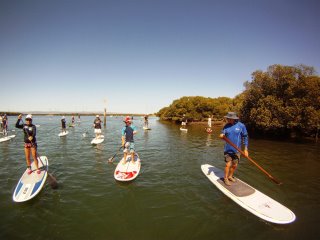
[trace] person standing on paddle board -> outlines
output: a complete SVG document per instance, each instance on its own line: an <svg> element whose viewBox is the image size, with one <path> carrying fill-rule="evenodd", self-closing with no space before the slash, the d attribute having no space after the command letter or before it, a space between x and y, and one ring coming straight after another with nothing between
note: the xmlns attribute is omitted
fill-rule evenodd
<svg viewBox="0 0 320 240"><path fill-rule="evenodd" d="M66 132L66 121L64 116L62 116L61 120L62 132Z"/></svg>
<svg viewBox="0 0 320 240"><path fill-rule="evenodd" d="M211 128L212 126L212 119L210 115L208 118L208 127Z"/></svg>
<svg viewBox="0 0 320 240"><path fill-rule="evenodd" d="M8 135L7 131L8 133L8 119L6 114L5 113L2 119L2 123L3 133L4 136L7 136Z"/></svg>
<svg viewBox="0 0 320 240"><path fill-rule="evenodd" d="M96 115L96 117L94 121L93 126L95 130L94 130L96 137L96 138L100 138L99 137L101 134L101 124L102 122L99 116L100 115Z"/></svg>
<svg viewBox="0 0 320 240"><path fill-rule="evenodd" d="M34 160L37 171L36 170L37 174L41 174L41 168L40 170L38 166L37 151L36 130L36 126L32 124L32 116L33 115L29 114L25 117L26 123L20 124L21 118L22 120L22 115L20 114L16 123L15 127L21 129L23 129L24 135L24 147L26 160L27 164L28 172L29 175L33 172L31 168L30 153L31 153Z"/></svg>
<svg viewBox="0 0 320 240"><path fill-rule="evenodd" d="M126 126L122 128L122 146L124 149L123 153L124 151L123 164L127 163L126 162L126 158L128 153L130 152L131 156L131 162L134 163L134 160L135 148L133 136L137 133L136 127L130 123L132 123L132 122L131 118L128 115L124 120Z"/></svg>
<svg viewBox="0 0 320 240"><path fill-rule="evenodd" d="M186 128L187 121L187 117L186 119L185 114L183 114L183 117L181 123L181 128L184 128L182 129Z"/></svg>
<svg viewBox="0 0 320 240"><path fill-rule="evenodd" d="M148 115L145 115L144 118L144 125L147 129L148 127Z"/></svg>
<svg viewBox="0 0 320 240"><path fill-rule="evenodd" d="M248 135L247 130L244 124L240 122L238 117L235 112L230 112L225 116L227 123L223 128L221 135L220 133L220 138L226 137L240 149L243 142L245 147L244 152L247 157L248 155ZM237 180L233 176L234 172L236 169L240 159L240 153L233 147L230 144L226 143L224 149L224 155L226 164L225 168L224 183L229 186L232 184L229 182L234 182Z"/></svg>

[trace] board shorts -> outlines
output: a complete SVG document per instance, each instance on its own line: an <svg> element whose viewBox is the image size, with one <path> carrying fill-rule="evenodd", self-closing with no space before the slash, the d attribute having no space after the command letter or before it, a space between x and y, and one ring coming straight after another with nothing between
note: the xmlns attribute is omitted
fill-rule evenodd
<svg viewBox="0 0 320 240"><path fill-rule="evenodd" d="M135 151L135 147L134 142L126 142L124 148L123 152L126 153L131 152L129 153L134 153Z"/></svg>
<svg viewBox="0 0 320 240"><path fill-rule="evenodd" d="M240 153L230 153L226 152L224 153L225 161L226 163L232 161L232 164L238 164L240 160Z"/></svg>
<svg viewBox="0 0 320 240"><path fill-rule="evenodd" d="M94 132L95 133L97 134L101 133L101 129L95 129Z"/></svg>
<svg viewBox="0 0 320 240"><path fill-rule="evenodd" d="M30 143L24 143L24 148L36 148L37 150L37 143L32 143L34 144Z"/></svg>

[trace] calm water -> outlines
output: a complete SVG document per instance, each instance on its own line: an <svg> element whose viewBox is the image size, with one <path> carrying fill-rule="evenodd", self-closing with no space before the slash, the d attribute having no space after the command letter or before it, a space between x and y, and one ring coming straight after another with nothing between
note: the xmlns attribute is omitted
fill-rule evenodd
<svg viewBox="0 0 320 240"><path fill-rule="evenodd" d="M135 138L137 151L142 161L141 173L134 182L124 184L116 182L113 177L113 171L122 154L118 154L114 164L108 164L107 160L120 149L122 118L107 118L107 126L103 131L106 140L100 145L95 147L90 144L94 134L91 125L95 117L81 117L82 122L73 129L69 129L69 135L65 138L59 138L60 117L42 117L34 116L34 124L40 124L37 130L39 153L48 157L50 171L58 180L59 188L54 190L47 184L39 195L31 201L20 204L12 202L12 195L15 187L25 168L22 131L17 129L14 133L18 136L9 142L0 143L0 179L3 186L0 191L0 239L140 239L252 239L315 239L319 237L320 191L319 162L320 146L314 143L302 144L251 139L249 150L250 156L276 178L285 183L280 186L276 185L247 160L243 158L237 171L236 176L288 207L296 214L298 220L288 225L276 225L263 221L240 207L217 189L202 173L199 165L207 163L223 168L223 142L217 138L221 128L216 128L211 136L205 133L202 126L190 126L188 133L180 132L179 126L161 122L154 118L150 120L151 131L142 130L142 118L134 117L134 123L140 131ZM12 130L16 118L9 117L9 122ZM86 137L82 135L88 130Z"/></svg>

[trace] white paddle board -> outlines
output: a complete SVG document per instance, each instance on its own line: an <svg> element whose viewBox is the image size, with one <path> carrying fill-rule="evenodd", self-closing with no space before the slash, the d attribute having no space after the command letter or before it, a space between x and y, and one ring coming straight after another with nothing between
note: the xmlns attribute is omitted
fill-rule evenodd
<svg viewBox="0 0 320 240"><path fill-rule="evenodd" d="M134 158L134 163L131 163L131 154L128 154L126 158L126 162L124 165L123 158L121 160L118 164L114 172L114 178L118 181L123 181L123 182L127 181L131 181L135 179L139 174L141 166L141 162L138 154L136 152Z"/></svg>
<svg viewBox="0 0 320 240"><path fill-rule="evenodd" d="M225 185L223 181L224 175L223 171L215 167L208 164L203 164L201 168L203 172L216 187L239 205L253 214L269 222L280 224L287 224L293 222L296 218L294 213L283 205L242 181L236 178L236 182L230 182L231 186Z"/></svg>
<svg viewBox="0 0 320 240"><path fill-rule="evenodd" d="M180 127L180 130L186 132L188 131L188 129Z"/></svg>
<svg viewBox="0 0 320 240"><path fill-rule="evenodd" d="M144 126L143 129L146 130L151 130L151 128L147 127Z"/></svg>
<svg viewBox="0 0 320 240"><path fill-rule="evenodd" d="M65 132L61 132L57 135L60 137L65 136L70 132L66 131Z"/></svg>
<svg viewBox="0 0 320 240"><path fill-rule="evenodd" d="M101 135L98 137L94 138L91 142L91 144L95 145L98 144L102 143L104 141L104 137L105 136Z"/></svg>
<svg viewBox="0 0 320 240"><path fill-rule="evenodd" d="M0 138L0 142L3 142L8 141L14 138L16 135L12 135L8 136Z"/></svg>
<svg viewBox="0 0 320 240"><path fill-rule="evenodd" d="M42 170L40 174L37 173L36 167L34 161L32 164L30 169L34 170L29 176L28 173L28 169L26 169L19 181L14 191L13 196L13 201L18 202L24 202L29 200L33 198L40 192L43 187L47 177L48 165L48 160L46 156L40 156L41 160L42 161L38 160L38 165Z"/></svg>

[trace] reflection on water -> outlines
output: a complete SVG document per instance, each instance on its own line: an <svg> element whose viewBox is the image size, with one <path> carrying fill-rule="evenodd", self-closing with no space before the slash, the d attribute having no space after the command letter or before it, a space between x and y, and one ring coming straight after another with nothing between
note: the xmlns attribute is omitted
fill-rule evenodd
<svg viewBox="0 0 320 240"><path fill-rule="evenodd" d="M222 169L224 165L223 156L223 142L217 138L221 127L215 127L212 134L206 133L203 126L188 126L188 132L179 131L180 126L161 122L154 118L150 119L151 130L142 130L143 120L135 116L134 123L138 128L138 133L135 137L136 149L140 156L142 163L141 173L133 183L119 183L114 180L113 173L116 165L122 157L121 144L121 129L123 125L122 117L107 118L107 127L101 130L106 139L101 145L90 145L94 135L92 124L94 117L82 117L74 128L69 128L69 134L65 137L57 137L60 130L60 117L42 117L34 116L34 123L41 126L37 129L39 153L48 157L50 172L58 179L59 189L53 190L47 184L38 197L24 204L12 203L12 193L25 167L23 144L23 136L20 130L15 131L16 138L8 142L0 143L1 164L0 179L4 186L0 191L0 206L1 210L0 231L1 239L22 239L34 238L35 231L39 239L160 239L228 239L232 238L247 239L249 235L256 239L296 239L307 238L314 239L319 235L317 210L319 207L318 200L320 196L320 180L318 176L319 165L319 145L311 143L303 144L250 139L249 152L252 158L275 177L284 183L281 187L276 185L248 161L242 158L236 176L293 210L297 216L296 222L285 226L274 225L259 219L240 207L229 199L207 180L200 168L201 164L208 163ZM106 161L116 153L115 161L111 164Z"/></svg>

